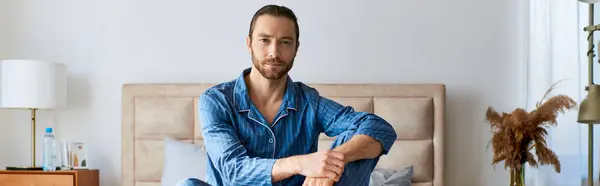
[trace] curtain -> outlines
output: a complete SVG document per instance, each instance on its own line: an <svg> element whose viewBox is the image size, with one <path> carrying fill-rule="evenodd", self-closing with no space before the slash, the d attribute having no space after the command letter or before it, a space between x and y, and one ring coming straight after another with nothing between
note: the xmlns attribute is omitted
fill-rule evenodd
<svg viewBox="0 0 600 186"><path fill-rule="evenodd" d="M587 83L587 33L583 31L583 27L588 25L588 5L575 0L529 0L529 33L527 71L527 94L526 109L530 111L535 109L535 105L553 83L560 81L550 95L564 94L569 96L579 103L581 102L587 93L584 88ZM560 115L557 120L559 124L555 127L550 127L548 131L547 144L551 150L555 152L561 164L561 172L557 174L551 166L542 166L534 168L527 165L525 172L526 186L574 186L587 185L588 143L588 124L577 123L577 108ZM594 174L597 181L598 178L598 158L600 154L596 145L594 145ZM594 139L600 136L600 128L594 127Z"/></svg>

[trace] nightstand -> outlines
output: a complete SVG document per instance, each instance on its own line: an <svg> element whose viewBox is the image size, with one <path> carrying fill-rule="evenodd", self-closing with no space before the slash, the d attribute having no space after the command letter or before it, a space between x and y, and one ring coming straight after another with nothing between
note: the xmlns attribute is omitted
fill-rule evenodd
<svg viewBox="0 0 600 186"><path fill-rule="evenodd" d="M99 170L70 170L44 171L29 171L15 170L17 171L9 170L0 170L0 186L99 186Z"/></svg>

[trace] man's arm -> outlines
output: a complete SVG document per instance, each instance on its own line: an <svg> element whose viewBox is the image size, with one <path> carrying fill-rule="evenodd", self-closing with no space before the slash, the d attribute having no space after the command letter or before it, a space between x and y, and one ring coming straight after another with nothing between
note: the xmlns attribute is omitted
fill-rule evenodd
<svg viewBox="0 0 600 186"><path fill-rule="evenodd" d="M294 166L290 166L289 160L280 160L265 158L249 157L245 148L239 139L235 130L228 119L225 113L225 108L219 102L217 97L211 93L207 92L201 96L198 104L199 114L202 126L202 131L205 147L212 164L214 164L223 180L229 185L265 185L285 179L295 174Z"/></svg>
<svg viewBox="0 0 600 186"><path fill-rule="evenodd" d="M363 134L353 136L350 140L343 144L333 149L335 151L340 152L345 155L344 163L347 163L362 159L372 159L377 157L382 154L383 148L382 143L371 137Z"/></svg>
<svg viewBox="0 0 600 186"><path fill-rule="evenodd" d="M397 136L395 130L388 122L376 115L370 113L354 111L352 107L348 106L344 106L334 101L324 97L319 96L315 89L312 96L314 98L313 103L317 105L317 118L325 134L330 137L335 136L347 131L353 132L354 136L345 143L333 149L333 151L342 152L344 155L346 163L362 159L371 159L388 153Z"/></svg>
<svg viewBox="0 0 600 186"><path fill-rule="evenodd" d="M273 167L272 176L272 182L277 182L297 174L297 165L291 157L289 158L284 158L276 160L276 161Z"/></svg>

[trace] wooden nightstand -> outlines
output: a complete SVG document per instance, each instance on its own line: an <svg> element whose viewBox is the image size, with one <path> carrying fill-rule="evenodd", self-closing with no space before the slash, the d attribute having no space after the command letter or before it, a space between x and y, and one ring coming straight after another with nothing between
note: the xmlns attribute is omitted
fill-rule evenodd
<svg viewBox="0 0 600 186"><path fill-rule="evenodd" d="M23 171L19 170L15 171L9 170L0 170L0 186L99 186L99 170L69 170L47 171L49 172L41 171Z"/></svg>

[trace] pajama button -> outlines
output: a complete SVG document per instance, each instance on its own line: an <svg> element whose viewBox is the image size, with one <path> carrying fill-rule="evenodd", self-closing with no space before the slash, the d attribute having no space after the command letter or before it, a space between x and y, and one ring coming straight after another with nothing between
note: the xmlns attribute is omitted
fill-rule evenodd
<svg viewBox="0 0 600 186"><path fill-rule="evenodd" d="M269 143L273 143L273 139L271 139L273 138L269 139Z"/></svg>

